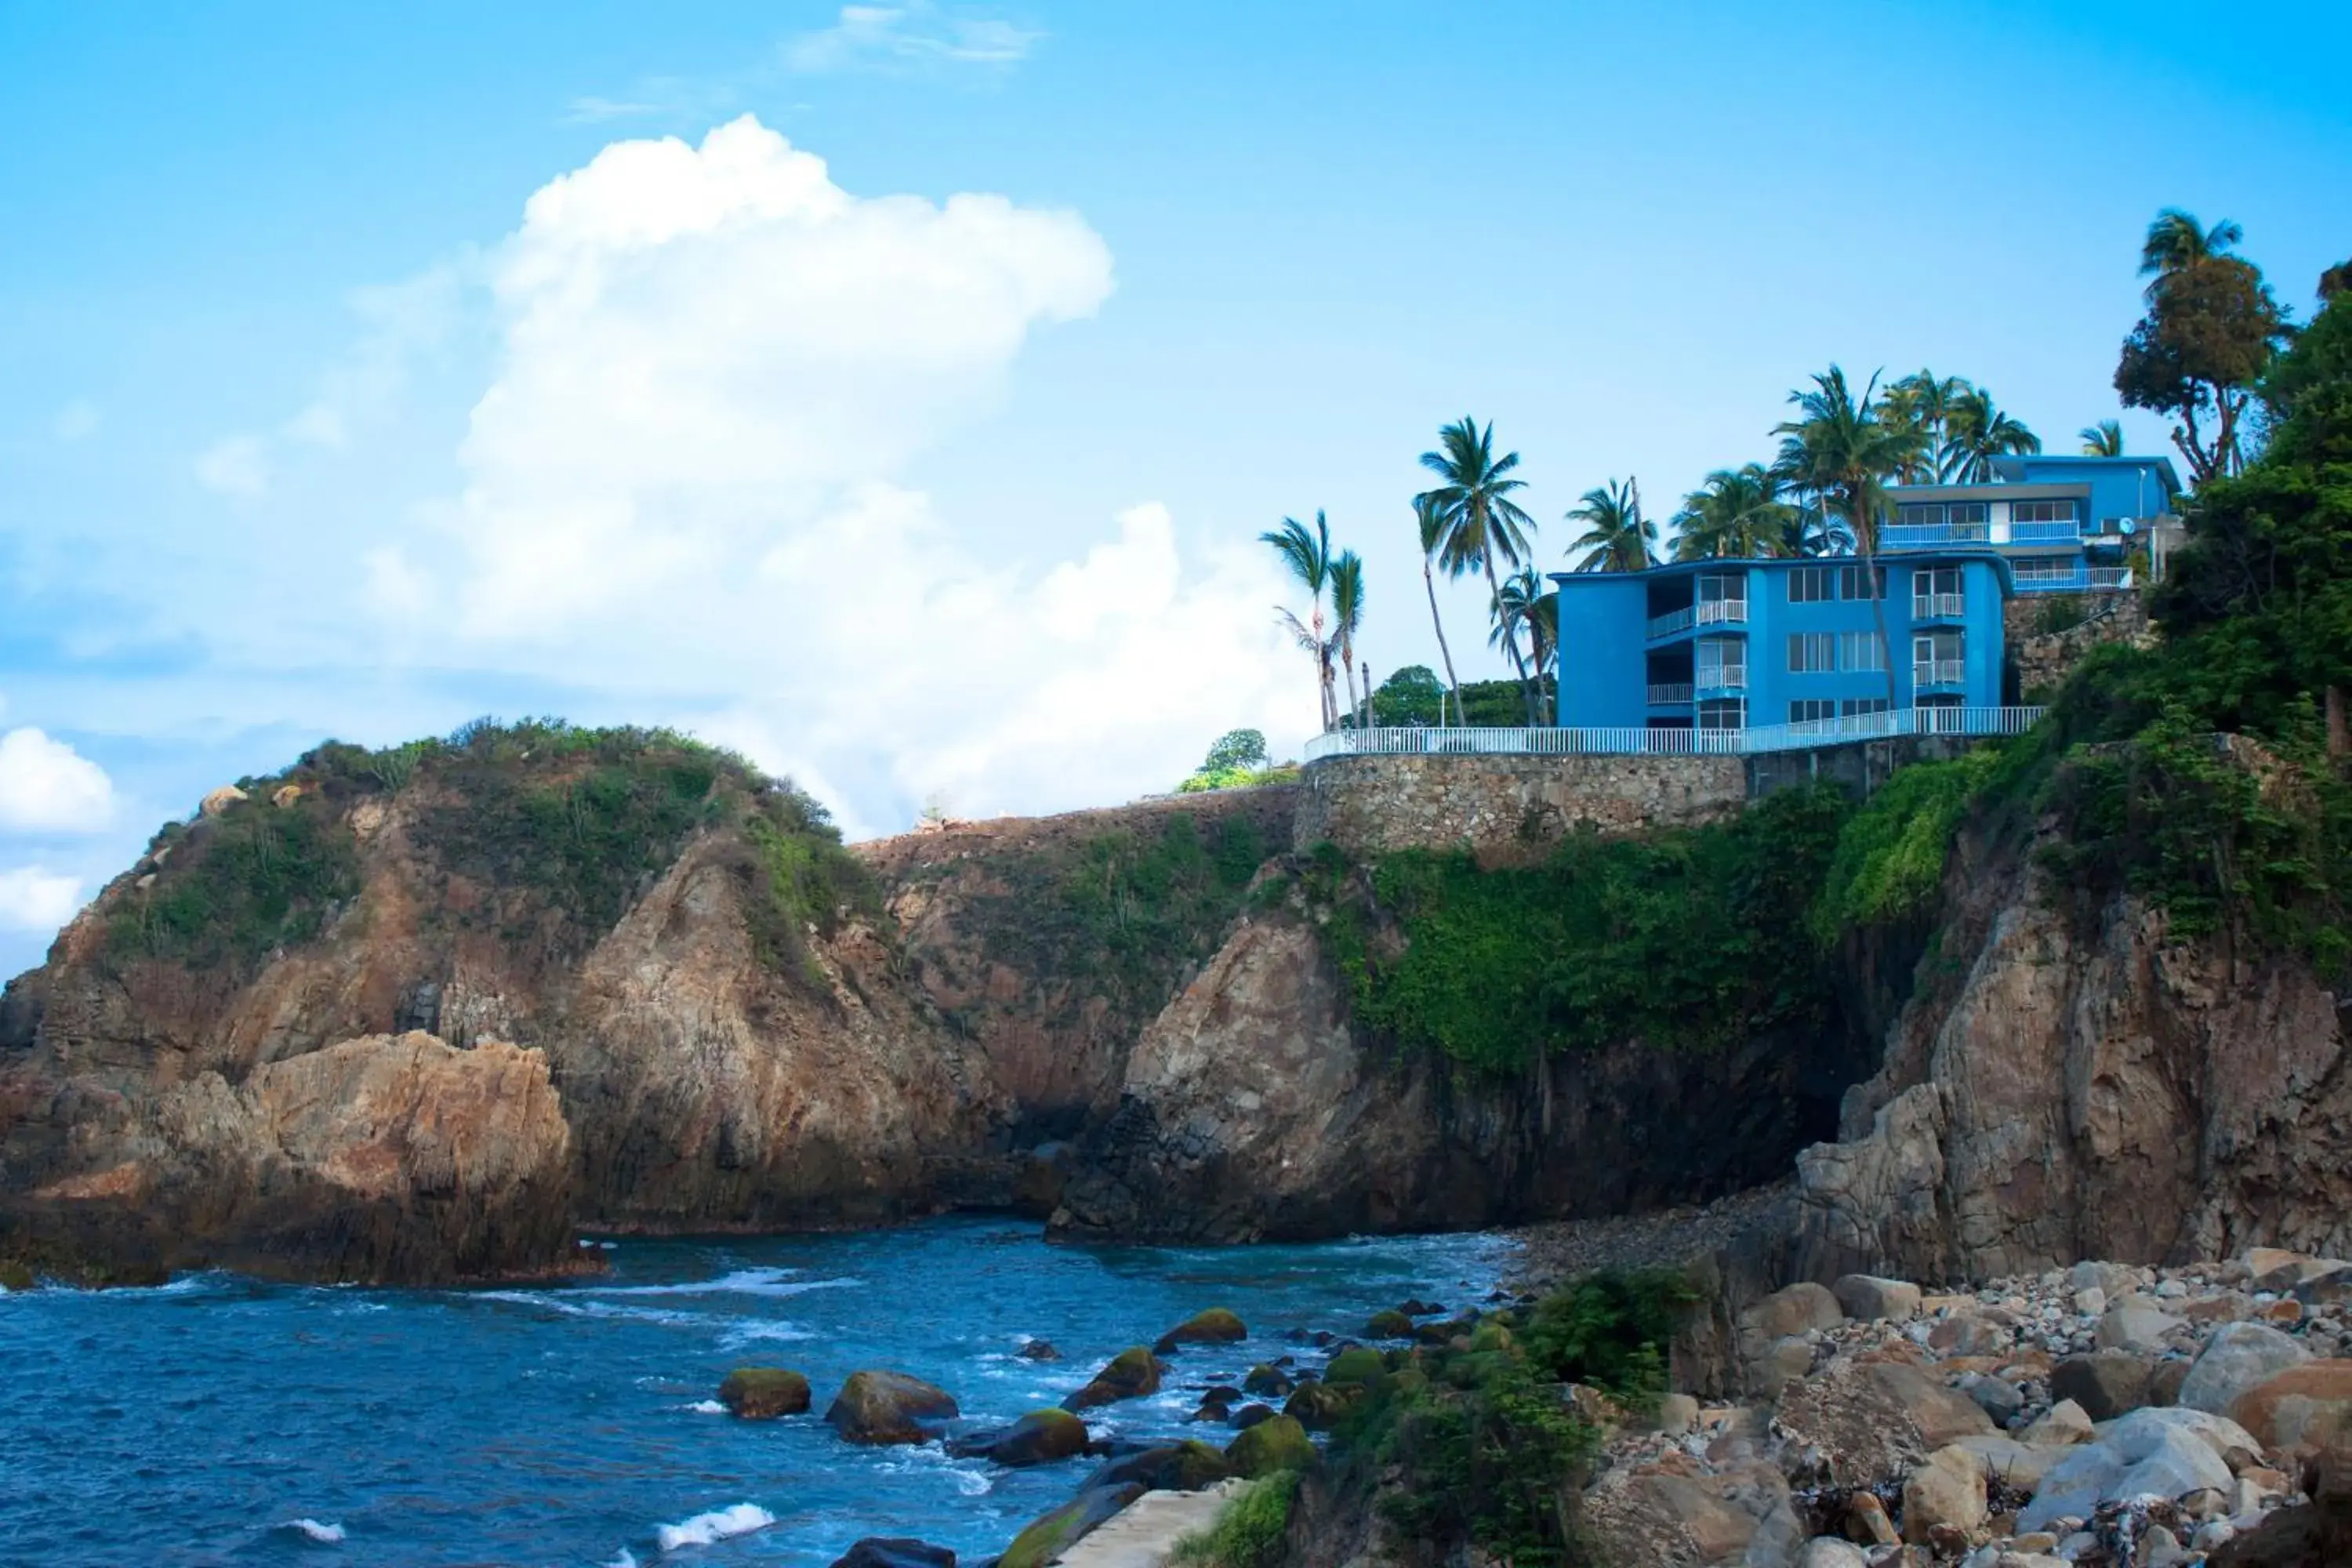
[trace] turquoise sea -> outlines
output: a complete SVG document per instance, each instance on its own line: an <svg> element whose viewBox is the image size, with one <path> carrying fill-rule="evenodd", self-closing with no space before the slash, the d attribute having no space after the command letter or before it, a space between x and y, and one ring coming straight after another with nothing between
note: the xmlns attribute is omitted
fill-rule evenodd
<svg viewBox="0 0 2352 1568"><path fill-rule="evenodd" d="M289 1287L212 1272L150 1289L0 1294L0 1563L14 1565L829 1563L856 1538L912 1535L984 1558L1076 1489L1091 1459L1012 1472L925 1447L860 1449L840 1442L818 1417L844 1376L861 1366L902 1370L948 1387L976 1423L998 1423L1066 1395L1110 1356L1212 1305L1233 1308L1251 1325L1248 1344L1184 1351L1159 1395L1089 1414L1106 1436L1226 1436L1186 1424L1201 1389L1412 1296L1458 1307L1484 1299L1507 1259L1497 1238L1465 1235L1213 1249L1049 1247L1031 1223L959 1216L901 1229L842 1236L613 1242L609 1277L545 1287L430 1290ZM723 1373L741 1363L785 1364L811 1377L815 1410L778 1423L740 1423L712 1399ZM1066 1359L1038 1364L1013 1353L1031 1336L1052 1340Z"/></svg>

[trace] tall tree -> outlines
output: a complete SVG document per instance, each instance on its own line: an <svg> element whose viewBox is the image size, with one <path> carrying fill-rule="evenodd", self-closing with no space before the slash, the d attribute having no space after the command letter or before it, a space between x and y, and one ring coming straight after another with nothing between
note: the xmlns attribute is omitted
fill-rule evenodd
<svg viewBox="0 0 2352 1568"><path fill-rule="evenodd" d="M1492 608L1494 626L1489 644L1499 642L1523 626L1528 634L1533 668L1539 689L1558 647L1558 599L1556 592L1548 590L1533 565L1524 565L1499 584ZM1538 712L1538 722L1551 722L1552 712L1544 710Z"/></svg>
<svg viewBox="0 0 2352 1568"><path fill-rule="evenodd" d="M1637 480L1631 479L1622 483L1612 479L1605 486L1587 491L1566 515L1566 521L1586 524L1586 531L1570 544L1570 551L1585 550L1589 552L1573 569L1580 573L1598 571L1642 571L1656 563L1652 549L1660 533L1655 523L1643 517Z"/></svg>
<svg viewBox="0 0 2352 1568"><path fill-rule="evenodd" d="M2082 455L2104 458L2118 458L2125 455L2123 436L2119 420L2108 419L2083 428L2078 432Z"/></svg>
<svg viewBox="0 0 2352 1568"><path fill-rule="evenodd" d="M1918 450L1895 477L1903 484L1936 483L1944 458L1955 410L1973 387L1964 377L1938 377L1925 368L1888 384L1879 395L1879 416L1889 425L1916 433L1922 438Z"/></svg>
<svg viewBox="0 0 2352 1568"><path fill-rule="evenodd" d="M1333 617L1331 639L1345 674L1350 716L1357 724L1364 722L1357 696L1353 655L1353 637L1360 630L1363 610L1363 563L1356 552L1347 549L1332 560L1330 567L1330 592Z"/></svg>
<svg viewBox="0 0 2352 1568"><path fill-rule="evenodd" d="M1983 483L1991 478L1991 459L2001 455L2040 453L2042 442L2023 424L1998 408L1988 391L1972 386L1957 399L1948 416L1948 433L1939 459L1939 479L1945 483Z"/></svg>
<svg viewBox="0 0 2352 1568"><path fill-rule="evenodd" d="M1315 662L1323 728L1328 731L1338 725L1331 660L1333 648L1325 633L1324 598L1330 583L1333 560L1326 514L1318 509L1312 531L1295 519L1285 517L1279 529L1261 534L1260 541L1273 547L1289 573L1310 595L1308 616L1304 621L1290 610L1277 606L1277 614L1301 648L1308 653Z"/></svg>
<svg viewBox="0 0 2352 1568"><path fill-rule="evenodd" d="M1474 419L1466 417L1441 428L1439 448L1422 454L1420 463L1441 480L1415 500L1431 501L1444 521L1439 560L1454 576L1482 569L1489 584L1490 598L1500 591L1497 560L1515 568L1530 549L1529 536L1538 526L1511 498L1525 483L1513 476L1520 459L1516 452L1495 457L1491 421L1482 432ZM1507 649L1519 677L1531 723L1538 722L1536 695L1514 636L1507 639Z"/></svg>
<svg viewBox="0 0 2352 1568"><path fill-rule="evenodd" d="M2238 225L2226 221L2204 229L2187 213L2168 208L2152 224L2143 246L2141 273L2153 277L2147 291L2148 309L2124 343L2113 383L2124 404L2169 416L2177 420L2170 436L2197 485L2242 470L2258 382L2286 336L2286 319L2257 268L2228 251L2242 236Z"/></svg>
<svg viewBox="0 0 2352 1568"><path fill-rule="evenodd" d="M1451 658L1433 585L1433 567L1444 548L1448 532L1444 512L1429 495L1416 496L1414 507L1423 565L1425 589L1447 680L1447 689L1453 695L1456 723L1466 723L1461 706L1459 685ZM1440 701L1440 723L1444 722L1444 703Z"/></svg>
<svg viewBox="0 0 2352 1568"><path fill-rule="evenodd" d="M1853 395L1843 369L1833 363L1826 373L1813 376L1813 388L1790 393L1800 416L1774 427L1783 440L1775 468L1789 481L1813 493L1821 502L1825 528L1832 518L1845 528L1863 560L1872 589L1873 616L1882 646L1886 639L1884 597L1876 558L1879 524L1886 504L1885 490L1890 479L1916 459L1927 440L1921 432L1888 424L1874 404L1875 375L1858 399ZM1897 691L1891 657L1886 672L1889 707L1893 708Z"/></svg>
<svg viewBox="0 0 2352 1568"><path fill-rule="evenodd" d="M1760 463L1748 463L1736 469L1718 469L1707 475L1701 488L1686 496L1676 520L1675 559L1685 561L1714 557L1756 557L1794 552L1789 549L1788 532L1800 510L1784 499L1782 481Z"/></svg>

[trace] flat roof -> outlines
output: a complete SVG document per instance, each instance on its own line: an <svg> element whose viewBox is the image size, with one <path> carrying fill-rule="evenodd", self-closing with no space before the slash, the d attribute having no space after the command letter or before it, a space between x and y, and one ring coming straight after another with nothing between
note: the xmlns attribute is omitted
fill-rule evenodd
<svg viewBox="0 0 2352 1568"><path fill-rule="evenodd" d="M1790 570L1811 567L1863 565L1866 563L1858 552L1806 557L1708 557L1692 561L1664 562L1637 572L1555 572L1547 574L1558 585L1583 582L1645 582L1728 568ZM1987 546L1962 546L1935 549L1905 549L1896 552L1880 551L1875 563L1882 568L1895 563L1910 566L1982 561L1996 566L2007 588L2013 589L2013 574L2006 552Z"/></svg>

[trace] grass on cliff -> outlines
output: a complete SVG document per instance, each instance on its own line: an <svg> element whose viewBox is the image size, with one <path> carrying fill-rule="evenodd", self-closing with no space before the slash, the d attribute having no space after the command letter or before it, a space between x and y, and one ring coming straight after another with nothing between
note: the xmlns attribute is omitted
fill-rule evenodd
<svg viewBox="0 0 2352 1568"><path fill-rule="evenodd" d="M1210 1529L1184 1537L1176 1542L1168 1562L1176 1568L1276 1568L1285 1561L1291 1512L1300 1480L1296 1471L1281 1471L1255 1481L1230 1501Z"/></svg>
<svg viewBox="0 0 2352 1568"><path fill-rule="evenodd" d="M768 963L789 973L807 973L806 929L830 930L845 912L879 908L869 877L844 847L822 807L788 784L768 778L739 756L667 730L582 728L550 719L513 723L478 721L446 737L376 751L328 742L280 774L239 781L248 797L216 817L167 828L155 847L169 850L152 887L121 897L110 922L110 946L120 955L167 959L199 967L252 965L278 948L310 940L360 889L359 858L350 811L365 799L415 792L408 837L424 859L464 889L441 889L434 917L565 948L587 944L610 929L698 833L733 832L753 937ZM272 803L289 785L297 794L289 805Z"/></svg>
<svg viewBox="0 0 2352 1568"><path fill-rule="evenodd" d="M1769 1028L1816 1024L1826 1015L1827 973L1806 921L1851 809L1843 795L1826 785L1780 792L1728 823L1623 838L1570 837L1539 866L1484 869L1467 853L1404 850L1359 872L1328 846L1318 847L1301 879L1361 1025L1400 1047L1433 1049L1473 1069L1508 1074L1543 1054L1596 1049L1633 1038L1660 1048L1713 1049Z"/></svg>

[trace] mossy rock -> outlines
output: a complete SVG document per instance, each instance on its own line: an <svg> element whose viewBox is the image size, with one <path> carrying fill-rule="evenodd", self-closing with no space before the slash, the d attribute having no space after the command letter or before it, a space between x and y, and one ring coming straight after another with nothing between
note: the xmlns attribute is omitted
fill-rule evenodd
<svg viewBox="0 0 2352 1568"><path fill-rule="evenodd" d="M1020 1533L998 1560L998 1568L1044 1568L1086 1535L1143 1494L1145 1488L1130 1484L1088 1491L1035 1521Z"/></svg>
<svg viewBox="0 0 2352 1568"><path fill-rule="evenodd" d="M852 1373L824 1418L847 1441L870 1445L924 1443L934 1434L928 1428L961 1414L955 1398L939 1387L902 1373L867 1370Z"/></svg>
<svg viewBox="0 0 2352 1568"><path fill-rule="evenodd" d="M990 1461L1014 1468L1065 1459L1083 1452L1090 1439L1085 1423L1076 1416L1057 1407L1033 1411L1019 1419L984 1450Z"/></svg>
<svg viewBox="0 0 2352 1568"><path fill-rule="evenodd" d="M1476 1328L1476 1320L1470 1318L1459 1318L1416 1325L1413 1336L1420 1343L1442 1346L1449 1344L1455 1339L1465 1337Z"/></svg>
<svg viewBox="0 0 2352 1568"><path fill-rule="evenodd" d="M1367 1338L1388 1340L1410 1338L1415 1330L1412 1320L1402 1310L1391 1310L1375 1313L1368 1321L1365 1331Z"/></svg>
<svg viewBox="0 0 2352 1568"><path fill-rule="evenodd" d="M1300 1470L1313 1467L1318 1454L1303 1423L1287 1415L1269 1416L1241 1432L1225 1449L1224 1456L1234 1473L1255 1479L1281 1470Z"/></svg>
<svg viewBox="0 0 2352 1568"><path fill-rule="evenodd" d="M1229 1478L1234 1473L1224 1453L1213 1446L1189 1439L1174 1444L1155 1447L1109 1461L1086 1482L1084 1490L1132 1484L1157 1490L1198 1491Z"/></svg>
<svg viewBox="0 0 2352 1568"><path fill-rule="evenodd" d="M1304 1384L1292 1394L1284 1408L1284 1414L1311 1431L1330 1430L1366 1396L1367 1389L1360 1384L1335 1384L1326 1383Z"/></svg>
<svg viewBox="0 0 2352 1568"><path fill-rule="evenodd" d="M719 1386L718 1398L733 1415L745 1419L768 1419L805 1413L812 1404L808 1380L799 1373L771 1367L740 1367L730 1373Z"/></svg>
<svg viewBox="0 0 2352 1568"><path fill-rule="evenodd" d="M1286 1396L1297 1387L1296 1380L1278 1368L1267 1363L1259 1363L1250 1369L1241 1386L1245 1394L1261 1397L1281 1398Z"/></svg>
<svg viewBox="0 0 2352 1568"><path fill-rule="evenodd" d="M1187 1343L1227 1343L1240 1342L1247 1337L1246 1326L1239 1317L1228 1310L1217 1308L1202 1312L1162 1335L1153 1347L1156 1352L1166 1354Z"/></svg>
<svg viewBox="0 0 2352 1568"><path fill-rule="evenodd" d="M1407 1366L1391 1373L1386 1391L1391 1398L1408 1397L1424 1391L1429 1387L1430 1381L1428 1375L1417 1366Z"/></svg>
<svg viewBox="0 0 2352 1568"><path fill-rule="evenodd" d="M1334 1355L1324 1370L1324 1381L1328 1384L1354 1384L1375 1386L1382 1381L1388 1370L1385 1361L1378 1351L1366 1347L1351 1347Z"/></svg>
<svg viewBox="0 0 2352 1568"><path fill-rule="evenodd" d="M1239 1408L1227 1418L1227 1425L1237 1430L1245 1430L1266 1420L1276 1418L1279 1413L1271 1406L1263 1403L1251 1403Z"/></svg>
<svg viewBox="0 0 2352 1568"><path fill-rule="evenodd" d="M1118 1354L1087 1385L1063 1401L1063 1409L1073 1413L1158 1392L1160 1385L1161 1366L1150 1350L1138 1345Z"/></svg>
<svg viewBox="0 0 2352 1568"><path fill-rule="evenodd" d="M13 1260L0 1260L0 1288L11 1292L28 1291L36 1289L37 1281L32 1269L22 1261Z"/></svg>
<svg viewBox="0 0 2352 1568"><path fill-rule="evenodd" d="M1474 1353L1508 1352L1516 1346L1516 1339L1510 1325L1491 1318L1480 1323L1470 1334L1468 1349Z"/></svg>

